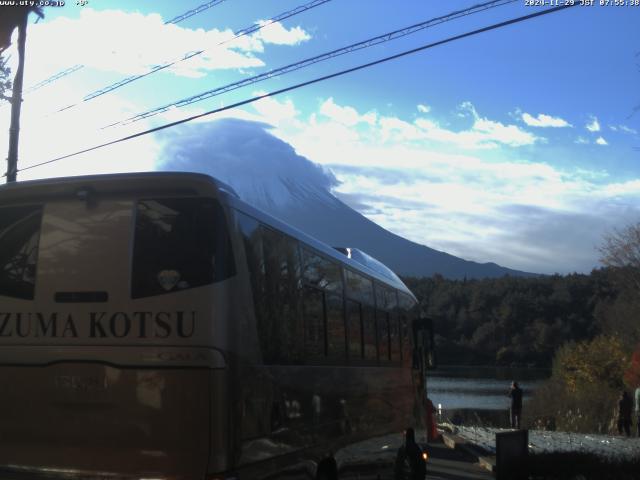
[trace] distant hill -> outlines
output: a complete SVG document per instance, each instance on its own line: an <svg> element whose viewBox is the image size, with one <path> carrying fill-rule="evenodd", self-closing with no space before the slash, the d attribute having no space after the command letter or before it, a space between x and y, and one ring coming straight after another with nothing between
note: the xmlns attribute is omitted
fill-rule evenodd
<svg viewBox="0 0 640 480"><path fill-rule="evenodd" d="M438 273L449 279L501 277L505 275L518 276L534 276L534 274L506 268L491 262L481 263L466 260L405 239L382 228L335 197L330 190L338 183L331 173L296 153L290 145L270 134L264 124L239 120L221 120L213 123L189 126L171 135L161 156L161 169L202 172L211 175L232 186L244 200L258 208L333 246L353 247L361 249L380 260L402 276L431 276Z"/></svg>

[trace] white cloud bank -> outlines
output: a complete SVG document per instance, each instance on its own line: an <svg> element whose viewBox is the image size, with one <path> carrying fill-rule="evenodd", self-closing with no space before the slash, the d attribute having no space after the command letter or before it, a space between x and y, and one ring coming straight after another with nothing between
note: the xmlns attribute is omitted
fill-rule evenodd
<svg viewBox="0 0 640 480"><path fill-rule="evenodd" d="M554 117L546 114L540 113L535 117L526 112L522 114L522 119L527 125L535 127L553 127L557 128L566 127L571 127L572 125L565 120L559 117Z"/></svg>
<svg viewBox="0 0 640 480"><path fill-rule="evenodd" d="M151 67L184 57L187 53L205 50L202 54L168 68L173 74L186 77L200 77L213 70L249 68L263 66L264 62L255 55L264 51L266 44L297 45L312 37L300 27L287 29L277 22L266 26L254 34L235 38L232 30L184 28L178 24L165 24L166 19L157 14L146 15L116 10L96 10L85 6L76 20L62 17L32 25L29 32L29 46L30 68L26 70L30 80L25 80L27 86L73 65L80 64L102 72L113 72L124 75L136 75L148 71ZM52 47L52 38L57 46ZM50 53L55 47L55 55Z"/></svg>
<svg viewBox="0 0 640 480"><path fill-rule="evenodd" d="M601 243L603 234L614 226L624 224L640 214L640 186L637 181L625 182L607 181L607 173L584 170L563 170L543 162L532 162L519 159L518 149L535 144L538 138L526 130L482 116L468 101L461 107L471 123L468 128L456 131L443 127L436 119L423 115L412 121L373 112L362 113L352 106L341 104L333 97L320 102L317 111L305 117L293 107L291 100L265 99L265 105L256 107L260 119L265 112L278 111L278 105L285 106L289 114L272 123L273 133L293 146L298 154L331 168L341 184L335 191L338 196L382 226L409 239L464 258L482 262L491 261L513 268L546 273L579 271L587 272L598 264L596 246Z"/></svg>

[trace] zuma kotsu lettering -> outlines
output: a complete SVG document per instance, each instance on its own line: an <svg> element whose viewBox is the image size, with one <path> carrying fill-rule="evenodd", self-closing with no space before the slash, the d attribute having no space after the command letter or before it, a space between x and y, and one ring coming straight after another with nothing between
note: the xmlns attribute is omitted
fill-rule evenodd
<svg viewBox="0 0 640 480"><path fill-rule="evenodd" d="M0 312L0 337L10 338L14 337L27 338L77 338L81 336L87 336L91 338L111 338L115 339L132 338L159 338L163 339L175 336L182 338L190 338L195 334L196 311L167 311L153 312L149 311L127 312L103 312L90 312L86 318L75 317L70 314L33 312Z"/></svg>

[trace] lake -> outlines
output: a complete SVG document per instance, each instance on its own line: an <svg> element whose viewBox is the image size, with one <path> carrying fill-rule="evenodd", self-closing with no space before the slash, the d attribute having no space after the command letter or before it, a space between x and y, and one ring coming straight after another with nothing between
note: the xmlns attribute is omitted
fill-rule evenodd
<svg viewBox="0 0 640 480"><path fill-rule="evenodd" d="M427 384L428 396L436 407L440 404L443 410L456 410L460 409L481 410L504 410L509 408L510 400L507 395L512 381L517 381L523 390L524 401L551 375L549 369L527 368L492 367L464 366L441 366L434 370L429 372L427 376Z"/></svg>

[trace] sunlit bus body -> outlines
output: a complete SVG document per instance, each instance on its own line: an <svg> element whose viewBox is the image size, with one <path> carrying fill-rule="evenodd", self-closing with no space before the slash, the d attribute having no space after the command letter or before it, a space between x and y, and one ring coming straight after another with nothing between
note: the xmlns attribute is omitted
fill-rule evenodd
<svg viewBox="0 0 640 480"><path fill-rule="evenodd" d="M280 472L309 477L332 473L332 454L350 442L414 425L422 406L424 356L411 348L419 334L415 298L392 272L359 252L333 249L241 202L231 189L205 175L180 173L145 173L55 179L0 186L0 469L4 478L234 478L263 478Z"/></svg>

